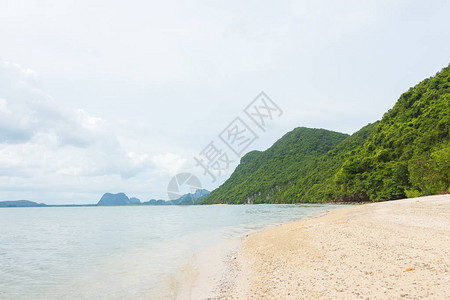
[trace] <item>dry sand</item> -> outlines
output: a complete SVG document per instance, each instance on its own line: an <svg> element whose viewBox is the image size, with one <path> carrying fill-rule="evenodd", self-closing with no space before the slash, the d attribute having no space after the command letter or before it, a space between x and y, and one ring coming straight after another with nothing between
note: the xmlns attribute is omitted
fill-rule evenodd
<svg viewBox="0 0 450 300"><path fill-rule="evenodd" d="M323 217L281 225L246 238L236 253L236 259L231 258L230 267L234 272L225 274L223 283L216 298L225 299L404 299L450 299L450 195L433 196L348 207L331 211Z"/></svg>

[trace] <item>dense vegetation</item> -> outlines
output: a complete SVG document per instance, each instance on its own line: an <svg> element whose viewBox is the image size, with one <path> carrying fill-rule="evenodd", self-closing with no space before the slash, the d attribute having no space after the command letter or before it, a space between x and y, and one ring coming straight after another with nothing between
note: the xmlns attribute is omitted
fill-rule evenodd
<svg viewBox="0 0 450 300"><path fill-rule="evenodd" d="M450 139L449 135L450 121L450 67L446 67L435 76L423 81L402 95L393 108L384 115L381 121L366 126L351 136L321 129L298 128L285 135L266 151L253 151L243 157L240 164L228 180L202 202L207 203L286 203L336 201L376 201L432 194L440 192L448 192L450 185Z"/></svg>
<svg viewBox="0 0 450 300"><path fill-rule="evenodd" d="M214 191L206 200L211 203L243 203L249 200L258 203L264 202L275 203L283 200L280 196L280 192L285 190L287 186L298 180L299 174L307 174L307 170L312 168L317 158L322 156L342 142L349 135L320 129L297 128L285 135L272 146L264 152L256 151L250 152L243 157L239 165L228 180L219 188Z"/></svg>

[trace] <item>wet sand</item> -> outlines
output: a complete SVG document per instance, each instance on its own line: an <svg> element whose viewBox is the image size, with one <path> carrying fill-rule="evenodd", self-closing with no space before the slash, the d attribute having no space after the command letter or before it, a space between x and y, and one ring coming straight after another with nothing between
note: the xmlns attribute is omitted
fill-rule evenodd
<svg viewBox="0 0 450 300"><path fill-rule="evenodd" d="M228 255L225 259L228 265L219 286L214 289L217 294L201 298L228 299L414 299L420 298L433 299L450 299L450 195L441 195L354 206L335 210L322 217L281 225L247 237L235 251L235 256Z"/></svg>

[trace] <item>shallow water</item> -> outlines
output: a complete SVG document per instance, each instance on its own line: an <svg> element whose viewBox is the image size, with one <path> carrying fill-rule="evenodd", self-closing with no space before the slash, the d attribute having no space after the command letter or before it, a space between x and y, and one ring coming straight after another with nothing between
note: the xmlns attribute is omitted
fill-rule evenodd
<svg viewBox="0 0 450 300"><path fill-rule="evenodd" d="M320 215L337 206L323 205L215 205L211 206L147 206L12 208L0 209L0 299L7 299L124 299L168 299L173 298L180 272L188 266L195 266L198 253L219 244L226 239L238 237L278 224Z"/></svg>

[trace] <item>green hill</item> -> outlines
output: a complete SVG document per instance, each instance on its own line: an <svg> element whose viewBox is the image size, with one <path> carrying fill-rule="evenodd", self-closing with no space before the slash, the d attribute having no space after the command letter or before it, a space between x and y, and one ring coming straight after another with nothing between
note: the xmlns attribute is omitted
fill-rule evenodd
<svg viewBox="0 0 450 300"><path fill-rule="evenodd" d="M228 180L220 187L212 192L205 200L206 203L247 203L249 200L255 203L277 203L283 200L279 198L280 191L286 190L286 186L291 184L298 179L299 174L303 174L310 168L317 158L325 154L341 142L346 139L348 135L321 129L297 128L286 134L271 147L264 152L256 151L250 152L243 157L239 165Z"/></svg>
<svg viewBox="0 0 450 300"><path fill-rule="evenodd" d="M423 81L402 95L393 108L386 113L380 121L366 126L351 136L321 129L298 128L286 134L271 147L264 152L254 151L249 153L242 158L240 164L228 180L205 199L202 203L286 203L336 201L377 201L431 194L449 191L450 155L449 131L450 123L450 67L446 67L435 76Z"/></svg>
<svg viewBox="0 0 450 300"><path fill-rule="evenodd" d="M384 200L431 194L449 190L450 158L450 142L449 138L450 118L450 67L446 67L435 76L423 81L402 95L393 108L387 112L364 144L356 148L344 162L335 176L332 189L334 197L346 199L358 194L371 200Z"/></svg>

